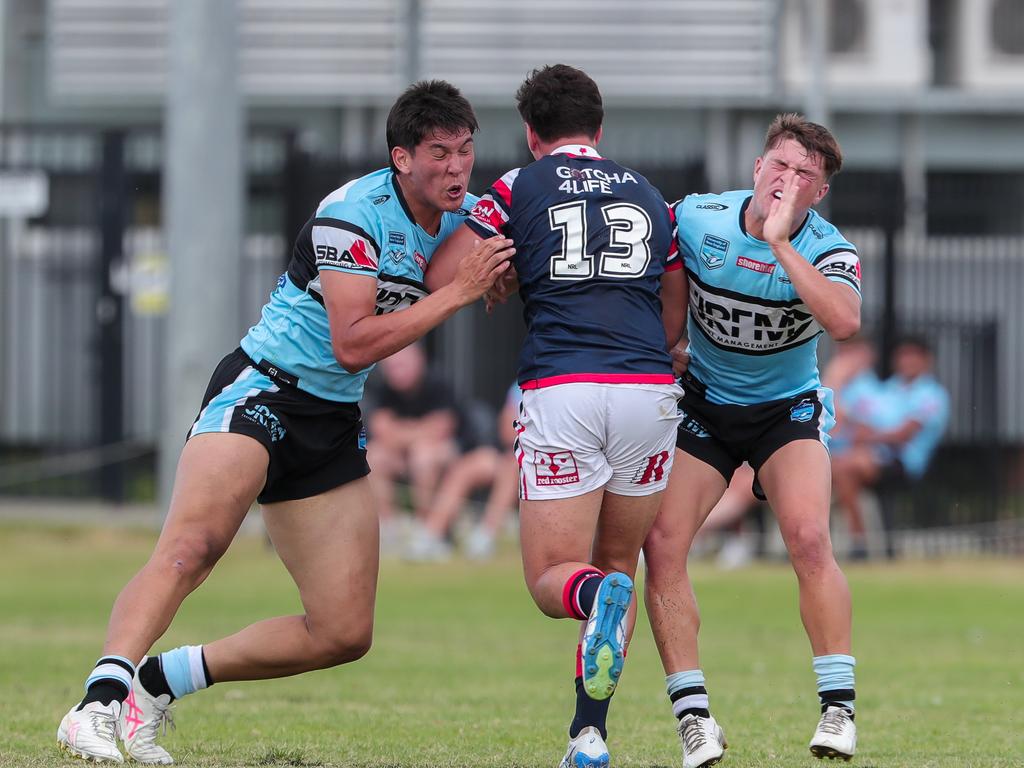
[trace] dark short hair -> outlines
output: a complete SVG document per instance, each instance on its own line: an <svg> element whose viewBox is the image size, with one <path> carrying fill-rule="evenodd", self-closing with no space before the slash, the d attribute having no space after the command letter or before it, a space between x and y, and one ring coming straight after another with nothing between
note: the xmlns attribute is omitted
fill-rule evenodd
<svg viewBox="0 0 1024 768"><path fill-rule="evenodd" d="M408 87L397 100L389 112L386 124L386 137L391 168L396 170L390 157L392 148L400 147L412 152L425 137L438 133L453 134L465 129L475 134L479 126L471 105L454 85L442 80L418 81Z"/></svg>
<svg viewBox="0 0 1024 768"><path fill-rule="evenodd" d="M540 139L546 142L582 134L594 138L603 123L603 106L600 92L594 80L581 70L561 63L533 70L517 90L516 97L518 110L523 120L536 132Z"/></svg>
<svg viewBox="0 0 1024 768"><path fill-rule="evenodd" d="M934 356L934 351L931 343L925 336L918 334L903 334L897 338L896 342L893 348L894 350L902 347L910 347L929 357Z"/></svg>
<svg viewBox="0 0 1024 768"><path fill-rule="evenodd" d="M822 158L826 179L839 172L842 166L842 154L840 146L833 135L826 127L808 120L802 115L795 113L778 114L768 128L763 153L775 148L784 140L789 139L797 141L808 153Z"/></svg>

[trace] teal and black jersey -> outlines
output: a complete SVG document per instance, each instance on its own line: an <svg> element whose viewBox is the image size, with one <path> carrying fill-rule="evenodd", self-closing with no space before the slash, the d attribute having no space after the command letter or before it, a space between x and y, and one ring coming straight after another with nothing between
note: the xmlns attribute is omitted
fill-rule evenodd
<svg viewBox="0 0 1024 768"><path fill-rule="evenodd" d="M821 328L799 296L767 243L746 233L743 216L753 193L747 189L719 194L690 195L676 205L677 241L689 280L688 334L690 359L689 371L707 387L706 398L712 403L745 405L780 400L820 387L816 350ZM791 240L793 248L830 280L841 282L860 294L860 265L855 247L833 226L812 210Z"/></svg>
<svg viewBox="0 0 1024 768"><path fill-rule="evenodd" d="M467 194L463 209L443 214L438 235L432 236L416 224L391 170L382 169L345 184L325 198L297 237L291 261L263 309L261 319L242 340L241 347L256 363L263 362L297 381L297 387L323 399L352 403L361 400L364 382L373 366L353 375L344 370L333 355L328 319L321 288L320 271L327 270L377 277L376 313L382 314L406 308L428 294L423 277L436 247L464 220L478 198Z"/></svg>

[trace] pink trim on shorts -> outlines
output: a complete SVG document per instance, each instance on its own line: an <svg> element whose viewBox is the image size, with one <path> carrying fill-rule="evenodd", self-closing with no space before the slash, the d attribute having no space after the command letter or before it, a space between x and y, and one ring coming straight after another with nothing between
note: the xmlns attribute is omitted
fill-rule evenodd
<svg viewBox="0 0 1024 768"><path fill-rule="evenodd" d="M674 384L675 380L673 374L642 374L628 373L624 374L602 373L578 373L576 374L566 374L529 380L520 384L521 390L530 390L570 383L630 384Z"/></svg>

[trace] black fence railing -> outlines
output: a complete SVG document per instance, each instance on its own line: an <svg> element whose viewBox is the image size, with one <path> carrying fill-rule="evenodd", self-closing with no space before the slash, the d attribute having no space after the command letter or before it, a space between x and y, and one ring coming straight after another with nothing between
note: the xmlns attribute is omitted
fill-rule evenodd
<svg viewBox="0 0 1024 768"><path fill-rule="evenodd" d="M111 499L152 495L153 451L159 431L168 265L160 219L160 134L152 128L110 133L91 129L0 126L0 171L37 170L49 179L50 205L45 214L27 219L0 218L0 494L103 495ZM953 214L954 182L966 184L974 197L962 210L981 210L995 197L1015 194L1020 182L1008 175L991 180L935 175L929 180L926 221L931 236L906 235L902 187L894 173L852 172L835 178L826 215L858 245L863 262L865 327L884 352L900 332L923 334L935 347L938 377L951 392L952 416L946 440L921 488L894 498L891 508L896 526L972 524L1024 515L1024 408L1016 389L1024 374L1024 232L982 216ZM240 283L246 320L254 319L289 255L292 239L320 199L340 184L376 167L305 154L286 131L253 131L248 142L247 238L242 246L247 267ZM468 397L497 405L513 378L523 326L515 300L488 317L480 306L471 308L459 334L434 334L427 342L432 354ZM708 188L701 163L639 168L670 200ZM479 192L508 169L477 163L470 188Z"/></svg>

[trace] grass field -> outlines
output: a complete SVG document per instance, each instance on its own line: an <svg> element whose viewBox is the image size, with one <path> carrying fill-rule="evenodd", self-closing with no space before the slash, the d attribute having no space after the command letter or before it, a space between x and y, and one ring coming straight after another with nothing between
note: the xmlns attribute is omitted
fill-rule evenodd
<svg viewBox="0 0 1024 768"><path fill-rule="evenodd" d="M355 665L285 680L216 686L177 705L178 730L162 740L180 764L200 766L557 766L571 713L575 625L541 617L525 592L516 555L512 551L488 565L414 566L385 561L381 575L374 650ZM1024 566L1018 561L961 561L847 568L854 593L860 745L854 765L933 768L1024 766ZM81 682L100 651L110 604L118 589L148 555L153 533L5 525L0 528L0 766L74 765L56 751L54 733L60 717L81 694ZM694 571L703 610L702 651L713 707L732 744L723 766L817 766L806 747L818 714L807 644L799 622L794 578L786 566L761 566L729 574L698 566ZM206 585L189 599L159 649L216 638L256 618L299 610L295 591L277 559L255 537L238 541ZM678 747L658 659L645 621L641 621L610 719L613 766L679 766Z"/></svg>

